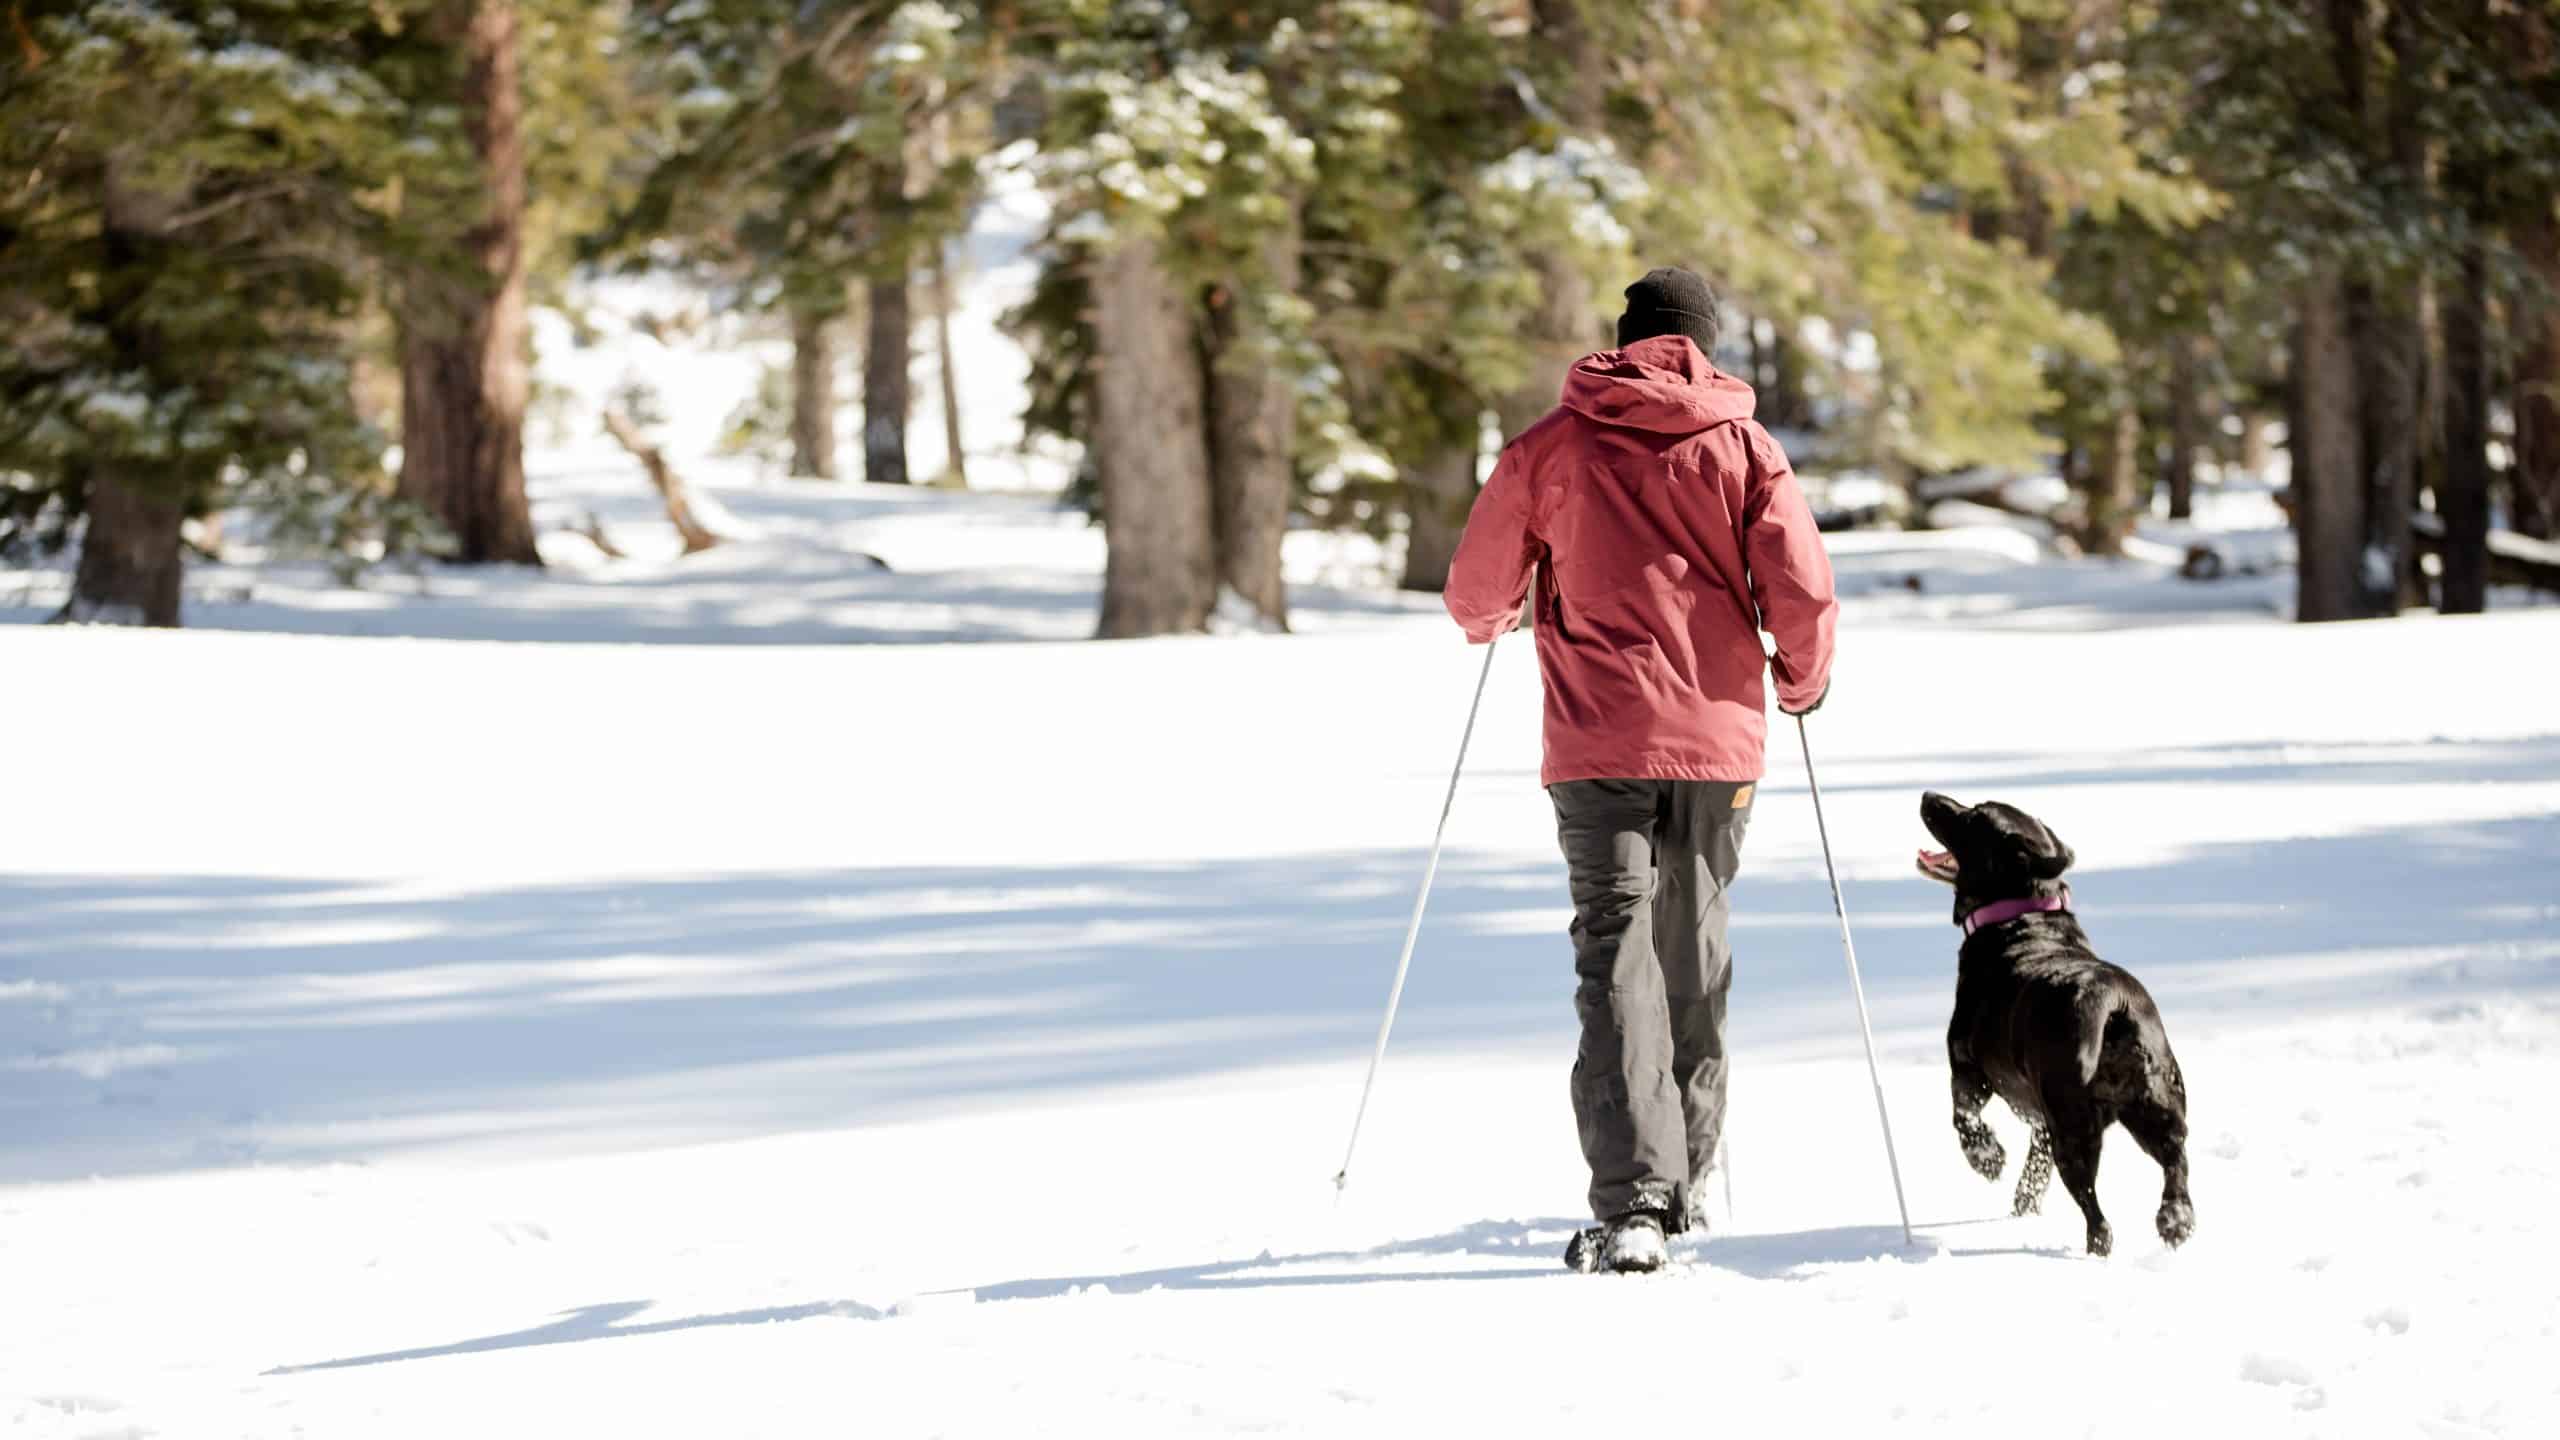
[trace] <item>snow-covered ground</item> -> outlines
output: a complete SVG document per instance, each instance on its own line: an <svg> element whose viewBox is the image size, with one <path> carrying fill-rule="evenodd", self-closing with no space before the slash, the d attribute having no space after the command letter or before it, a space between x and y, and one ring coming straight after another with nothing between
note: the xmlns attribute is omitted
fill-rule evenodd
<svg viewBox="0 0 2560 1440"><path fill-rule="evenodd" d="M2560 1077L2560 716L2548 673L2560 610L2299 630L2275 619L2282 579L2188 585L2151 566L2053 562L2008 531L1834 538L1848 604L1838 692L1812 725L1877 1023L1917 1243L1901 1244L1793 734L1780 730L1738 894L1732 1202L1683 1268L1647 1279L1573 1277L1556 1263L1584 1185L1565 1098L1573 1031L1562 875L1537 769L1535 666L1525 643L1502 646L1395 1042L1347 1195L1330 1185L1478 661L1433 609L1363 583L1375 554L1298 536L1300 635L1087 644L1098 537L1041 499L770 483L703 466L741 541L678 561L628 469L554 455L540 469L546 507L596 510L642 558L340 590L293 570L200 572L187 634L0 627L14 748L0 862L0 1410L27 1436L1557 1433L2499 1435L2560 1434L2559 1137L2541 1109ZM2118 1135L2101 1182L2119 1253L2087 1261L2066 1199L2023 1221L1964 1166L1948 1129L1942 1034L1956 942L1943 892L1910 871L1923 787L2028 806L2078 847L2080 904L2101 944L2160 997L2192 1087L2198 1237L2172 1255L2149 1232L2158 1171Z"/></svg>

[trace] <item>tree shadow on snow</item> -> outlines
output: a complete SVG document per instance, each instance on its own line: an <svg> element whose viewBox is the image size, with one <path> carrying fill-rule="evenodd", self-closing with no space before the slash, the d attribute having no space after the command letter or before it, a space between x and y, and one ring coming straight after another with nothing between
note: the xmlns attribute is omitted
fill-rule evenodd
<svg viewBox="0 0 2560 1440"><path fill-rule="evenodd" d="M2062 1246L1967 1246L1943 1241L1938 1232L2006 1221L1970 1220L1914 1224L1914 1241L1906 1243L1898 1226L1853 1226L1777 1233L1712 1236L1699 1250L1696 1258L1702 1266L1768 1280L1802 1280L1815 1278L1827 1268L1886 1260L1917 1263L1941 1256L1952 1258L2017 1257L2071 1261L2076 1253Z"/></svg>
<svg viewBox="0 0 2560 1440"><path fill-rule="evenodd" d="M757 1325L825 1317L878 1320L884 1313L854 1302L840 1301L724 1313L633 1325L619 1323L647 1310L652 1301L625 1301L580 1307L547 1324L524 1330L441 1345L350 1357L306 1364L279 1366L263 1373L272 1377L428 1359L723 1326Z"/></svg>
<svg viewBox="0 0 2560 1440"><path fill-rule="evenodd" d="M442 895L354 882L220 876L0 877L0 1063L9 1066L0 1184L240 1164L364 1159L422 1145L491 1143L545 1153L624 1149L918 1119L1111 1086L1323 1061L1356 1086L1410 906L1421 854L1403 848L1196 864L894 867L534 885ZM2101 946L2144 977L2182 1037L2212 1019L2396 1010L2458 1018L2487 998L2549 995L2560 980L2560 942L2539 881L2560 838L2560 816L2448 822L2418 813L2340 834L2268 844L2194 844L2162 863L2104 868L2105 836L2071 832L2090 864L2075 888ZM1399 1055L1525 1053L1570 1057L1575 1023L1561 863L1459 853L1445 857L1395 1036ZM1854 1054L1828 886L1817 863L1747 867L1737 888L1732 1040L1741 1061ZM1879 1041L1895 1061L1927 1063L1943 1035L1956 948L1941 887L1912 875L1858 880L1851 898ZM2227 806L2283 804L2291 786L2396 776L2403 757L2380 753L2217 769ZM2540 779L2560 769L2560 737L2490 745L2423 771L2439 782ZM1968 796L2120 778L2076 761L2026 756L1965 781Z"/></svg>

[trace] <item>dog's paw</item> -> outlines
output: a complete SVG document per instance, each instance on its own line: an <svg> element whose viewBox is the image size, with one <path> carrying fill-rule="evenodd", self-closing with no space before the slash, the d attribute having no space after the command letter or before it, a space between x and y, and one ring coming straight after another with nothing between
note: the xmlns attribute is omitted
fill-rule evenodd
<svg viewBox="0 0 2560 1440"><path fill-rule="evenodd" d="M2183 1197L2164 1201L2156 1217L2156 1228L2163 1242L2174 1249L2191 1237L2195 1227L2195 1218L2191 1202Z"/></svg>
<svg viewBox="0 0 2560 1440"><path fill-rule="evenodd" d="M1976 1120L1969 1126L1960 1126L1958 1131L1961 1148L1970 1167L1987 1181L1998 1181L2005 1167L2005 1149L1989 1128Z"/></svg>
<svg viewBox="0 0 2560 1440"><path fill-rule="evenodd" d="M2111 1253L2112 1245L2112 1229L2103 1221L2091 1226L2088 1230L2086 1244L2088 1253L2093 1256L2104 1257Z"/></svg>
<svg viewBox="0 0 2560 1440"><path fill-rule="evenodd" d="M2053 1175L2053 1161L2049 1145L2043 1132L2038 1132L2023 1164L2013 1199L2013 1215L2021 1217L2041 1213L2041 1204Z"/></svg>
<svg viewBox="0 0 2560 1440"><path fill-rule="evenodd" d="M1972 1168L1985 1180L1995 1182L1999 1180L2005 1168L2005 1150L1996 1138L1987 1138L1978 1144L1966 1144L1965 1155Z"/></svg>

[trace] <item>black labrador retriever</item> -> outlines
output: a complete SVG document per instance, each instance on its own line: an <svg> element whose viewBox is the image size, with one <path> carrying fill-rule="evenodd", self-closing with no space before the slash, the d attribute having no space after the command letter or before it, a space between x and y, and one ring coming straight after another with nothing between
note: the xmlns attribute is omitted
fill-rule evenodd
<svg viewBox="0 0 2560 1440"><path fill-rule="evenodd" d="M1954 919L1965 931L1948 1042L1956 1131L1968 1162L1988 1180L1998 1180L2007 1157L1980 1114L1995 1092L2028 1125L2033 1140L2019 1180L2012 1213L2036 1213L2055 1170L2086 1218L2088 1252L2105 1256L2113 1240L2095 1191L2103 1134L2118 1121L2164 1170L2164 1194L2155 1227L2172 1248L2189 1238L2195 1223L2188 1188L2186 1098L2183 1080L2154 1001L2134 975L2097 957L2061 882L2075 855L2045 824L2013 807L1990 801L1969 808L1933 791L1922 798L1921 819L1945 850L1920 852L1920 873L1954 888Z"/></svg>

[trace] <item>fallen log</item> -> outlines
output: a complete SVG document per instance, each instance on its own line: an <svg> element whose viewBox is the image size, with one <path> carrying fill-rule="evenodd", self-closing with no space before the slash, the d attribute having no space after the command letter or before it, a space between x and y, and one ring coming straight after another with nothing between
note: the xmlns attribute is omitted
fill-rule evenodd
<svg viewBox="0 0 2560 1440"><path fill-rule="evenodd" d="M661 495L669 518L682 539L683 553L689 555L718 546L723 538L700 521L686 484L665 459L660 449L648 441L636 424L617 410L605 410L602 423L609 434L641 463L653 485Z"/></svg>
<svg viewBox="0 0 2560 1440"><path fill-rule="evenodd" d="M626 553L607 536L599 517L590 509L585 513L581 524L572 528L572 532L580 535L589 540L605 558L618 560L628 558Z"/></svg>
<svg viewBox="0 0 2560 1440"><path fill-rule="evenodd" d="M2532 587L2560 594L2560 543L2536 540L2512 531L2493 530L2487 535L2488 577L2492 584ZM2441 516L2421 510L2412 516L2412 531L2420 556L2434 555L2441 565L2445 530Z"/></svg>

